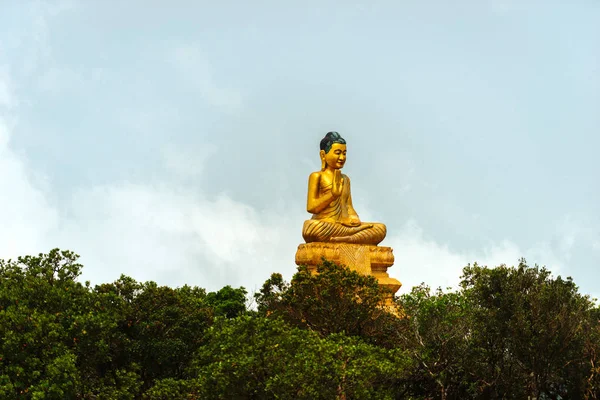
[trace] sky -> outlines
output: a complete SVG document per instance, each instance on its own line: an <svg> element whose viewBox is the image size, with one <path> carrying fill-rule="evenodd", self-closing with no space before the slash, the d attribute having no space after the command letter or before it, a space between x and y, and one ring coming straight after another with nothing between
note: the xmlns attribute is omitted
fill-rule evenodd
<svg viewBox="0 0 600 400"><path fill-rule="evenodd" d="M344 171L352 180L354 206L363 221L385 222L389 233L381 245L393 247L395 263L388 272L403 283L400 294L423 282L433 287L455 287L466 264L517 265L520 258L550 269L554 275L571 276L582 292L600 298L600 39L600 3L596 0L553 1L479 0L245 2L239 1L0 1L0 259L42 253L56 247L77 252L84 267L81 279L97 284L117 280L121 274L170 286L195 285L214 291L228 284L255 292L274 271L290 279L296 269L294 258L305 218L308 175L320 168L319 141L327 131L338 131L348 142L348 158Z"/></svg>

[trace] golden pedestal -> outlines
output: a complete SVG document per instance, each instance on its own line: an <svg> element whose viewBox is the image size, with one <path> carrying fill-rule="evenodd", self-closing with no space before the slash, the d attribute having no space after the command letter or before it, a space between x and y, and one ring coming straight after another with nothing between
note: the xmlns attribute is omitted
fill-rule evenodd
<svg viewBox="0 0 600 400"><path fill-rule="evenodd" d="M386 270L394 264L394 256L390 247L383 247L372 245L323 242L311 242L313 243L300 244L296 253L295 259L296 265L306 265L312 273L316 272L317 265L322 264L322 257L339 265L345 265L350 269L362 274L374 276L378 281L380 286L387 288L391 292L390 301L394 293L402 286L401 282L389 276Z"/></svg>

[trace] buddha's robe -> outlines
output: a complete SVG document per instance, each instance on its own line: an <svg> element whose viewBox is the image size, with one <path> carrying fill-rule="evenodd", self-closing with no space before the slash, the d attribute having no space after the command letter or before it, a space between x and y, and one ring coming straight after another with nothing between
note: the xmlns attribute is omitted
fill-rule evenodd
<svg viewBox="0 0 600 400"><path fill-rule="evenodd" d="M362 222L357 226L348 226L341 223L349 221L349 199L351 199L350 188L350 179L344 174L344 184L341 196L331 202L327 207L317 214L313 214L312 219L305 221L303 227L302 233L303 237L307 243L316 242L334 242L377 245L386 237L386 227L383 223ZM325 184L321 178L319 190L320 196L326 195L332 190L332 183Z"/></svg>

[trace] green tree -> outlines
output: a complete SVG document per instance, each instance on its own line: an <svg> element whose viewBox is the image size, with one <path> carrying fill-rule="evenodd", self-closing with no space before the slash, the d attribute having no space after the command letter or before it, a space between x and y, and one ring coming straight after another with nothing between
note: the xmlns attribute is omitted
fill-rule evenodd
<svg viewBox="0 0 600 400"><path fill-rule="evenodd" d="M0 392L7 398L69 398L75 395L80 380L77 365L77 350L76 345L83 332L75 322L88 310L84 310L89 291L87 287L75 281L80 272L81 265L76 262L78 256L71 252L65 251L53 250L47 255L20 257L15 261L0 260L0 385Z"/></svg>
<svg viewBox="0 0 600 400"><path fill-rule="evenodd" d="M446 399L469 398L473 392L469 374L469 364L471 360L470 347L470 308L461 292L451 292L445 293L439 288L433 294L429 287L423 284L413 288L411 292L402 296L398 300L407 316L402 321L404 328L401 332L400 339L397 345L409 352L416 364L411 374L411 391L412 395Z"/></svg>
<svg viewBox="0 0 600 400"><path fill-rule="evenodd" d="M77 263L78 256L72 252L55 249L47 254L23 257L15 261L0 260L0 398L13 398L137 398L139 391L151 386L156 379L181 378L194 353L202 343L204 332L212 322L214 309L205 302L205 290L186 286L175 289L160 287L152 282L143 284L124 276L114 283L99 285L93 289L77 281L83 267Z"/></svg>
<svg viewBox="0 0 600 400"><path fill-rule="evenodd" d="M358 336L370 343L382 346L393 346L395 335L400 328L399 319L394 315L387 312L384 306L386 294L374 277L362 275L343 266L325 260L317 269L318 274L313 274L305 267L299 267L290 284L285 282L280 274L274 274L265 283L260 292L255 295L260 313L267 316L280 317L293 326L314 331L324 336L336 333L343 333L349 336Z"/></svg>
<svg viewBox="0 0 600 400"><path fill-rule="evenodd" d="M124 355L128 357L126 363L134 363L139 365L144 389L149 387L157 380L169 378L178 379L184 378L185 370L188 366L194 353L203 343L204 332L212 324L213 310L206 302L206 295L204 289L186 286L175 289L158 285L152 281L139 285L130 301L129 305L120 325L128 340Z"/></svg>
<svg viewBox="0 0 600 400"><path fill-rule="evenodd" d="M76 399L335 398L339 399L368 398L460 399L473 398L600 398L600 310L588 296L581 295L571 279L554 278L546 268L529 267L523 259L517 268L466 266L459 291L432 291L423 284L397 300L404 312L402 319L383 308L385 295L374 279L325 261L314 275L301 266L289 284L278 274L273 274L256 296L258 313L246 310L246 289L227 286L211 294L198 287L168 288L152 282L141 283L123 275L113 283L95 286L77 281L82 268L75 253L55 249L48 253L0 262L0 399Z"/></svg>
<svg viewBox="0 0 600 400"><path fill-rule="evenodd" d="M118 362L127 345L118 323L123 318L124 300L116 294L99 289L92 290L88 282L84 285L77 281L83 267L77 262L78 256L72 252L55 249L45 255L21 257L14 261L0 260L0 392L2 398L61 398L86 398L93 396L104 398L128 398L135 392L139 378L134 366Z"/></svg>
<svg viewBox="0 0 600 400"><path fill-rule="evenodd" d="M232 320L221 319L210 329L207 345L200 348L195 362L196 392L203 399L289 398L300 399L392 399L403 390L410 359L400 350L389 350L364 343L360 338L351 338L341 334L334 334L322 339L317 333L292 327L280 319L251 316L243 316Z"/></svg>
<svg viewBox="0 0 600 400"><path fill-rule="evenodd" d="M543 397L584 398L595 361L589 359L590 349L586 349L587 335L595 329L597 322L592 320L594 305L588 296L581 295L571 278L553 278L547 269L528 266L524 260L515 268L509 268L503 265L495 268L480 267L476 264L464 268L461 286L470 308L472 329L469 342L473 350L472 374L477 377L477 383L480 395L489 398L510 398Z"/></svg>
<svg viewBox="0 0 600 400"><path fill-rule="evenodd" d="M218 291L208 293L206 297L206 303L213 308L214 316L224 316L228 318L233 318L241 315L247 311L246 306L246 297L247 291L242 287L235 289L228 285Z"/></svg>

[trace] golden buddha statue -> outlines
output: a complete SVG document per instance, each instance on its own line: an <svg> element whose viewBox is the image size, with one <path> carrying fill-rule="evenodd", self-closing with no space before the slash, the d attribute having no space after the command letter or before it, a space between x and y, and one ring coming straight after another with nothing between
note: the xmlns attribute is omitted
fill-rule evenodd
<svg viewBox="0 0 600 400"><path fill-rule="evenodd" d="M350 180L347 175L342 174L341 170L346 162L346 141L336 132L328 132L320 143L321 171L313 172L309 177L307 203L307 211L313 214L312 219L304 222L302 233L306 243L317 242L328 242L375 245L379 244L386 237L386 226L381 223L373 223L361 222L353 206L350 185Z"/></svg>

